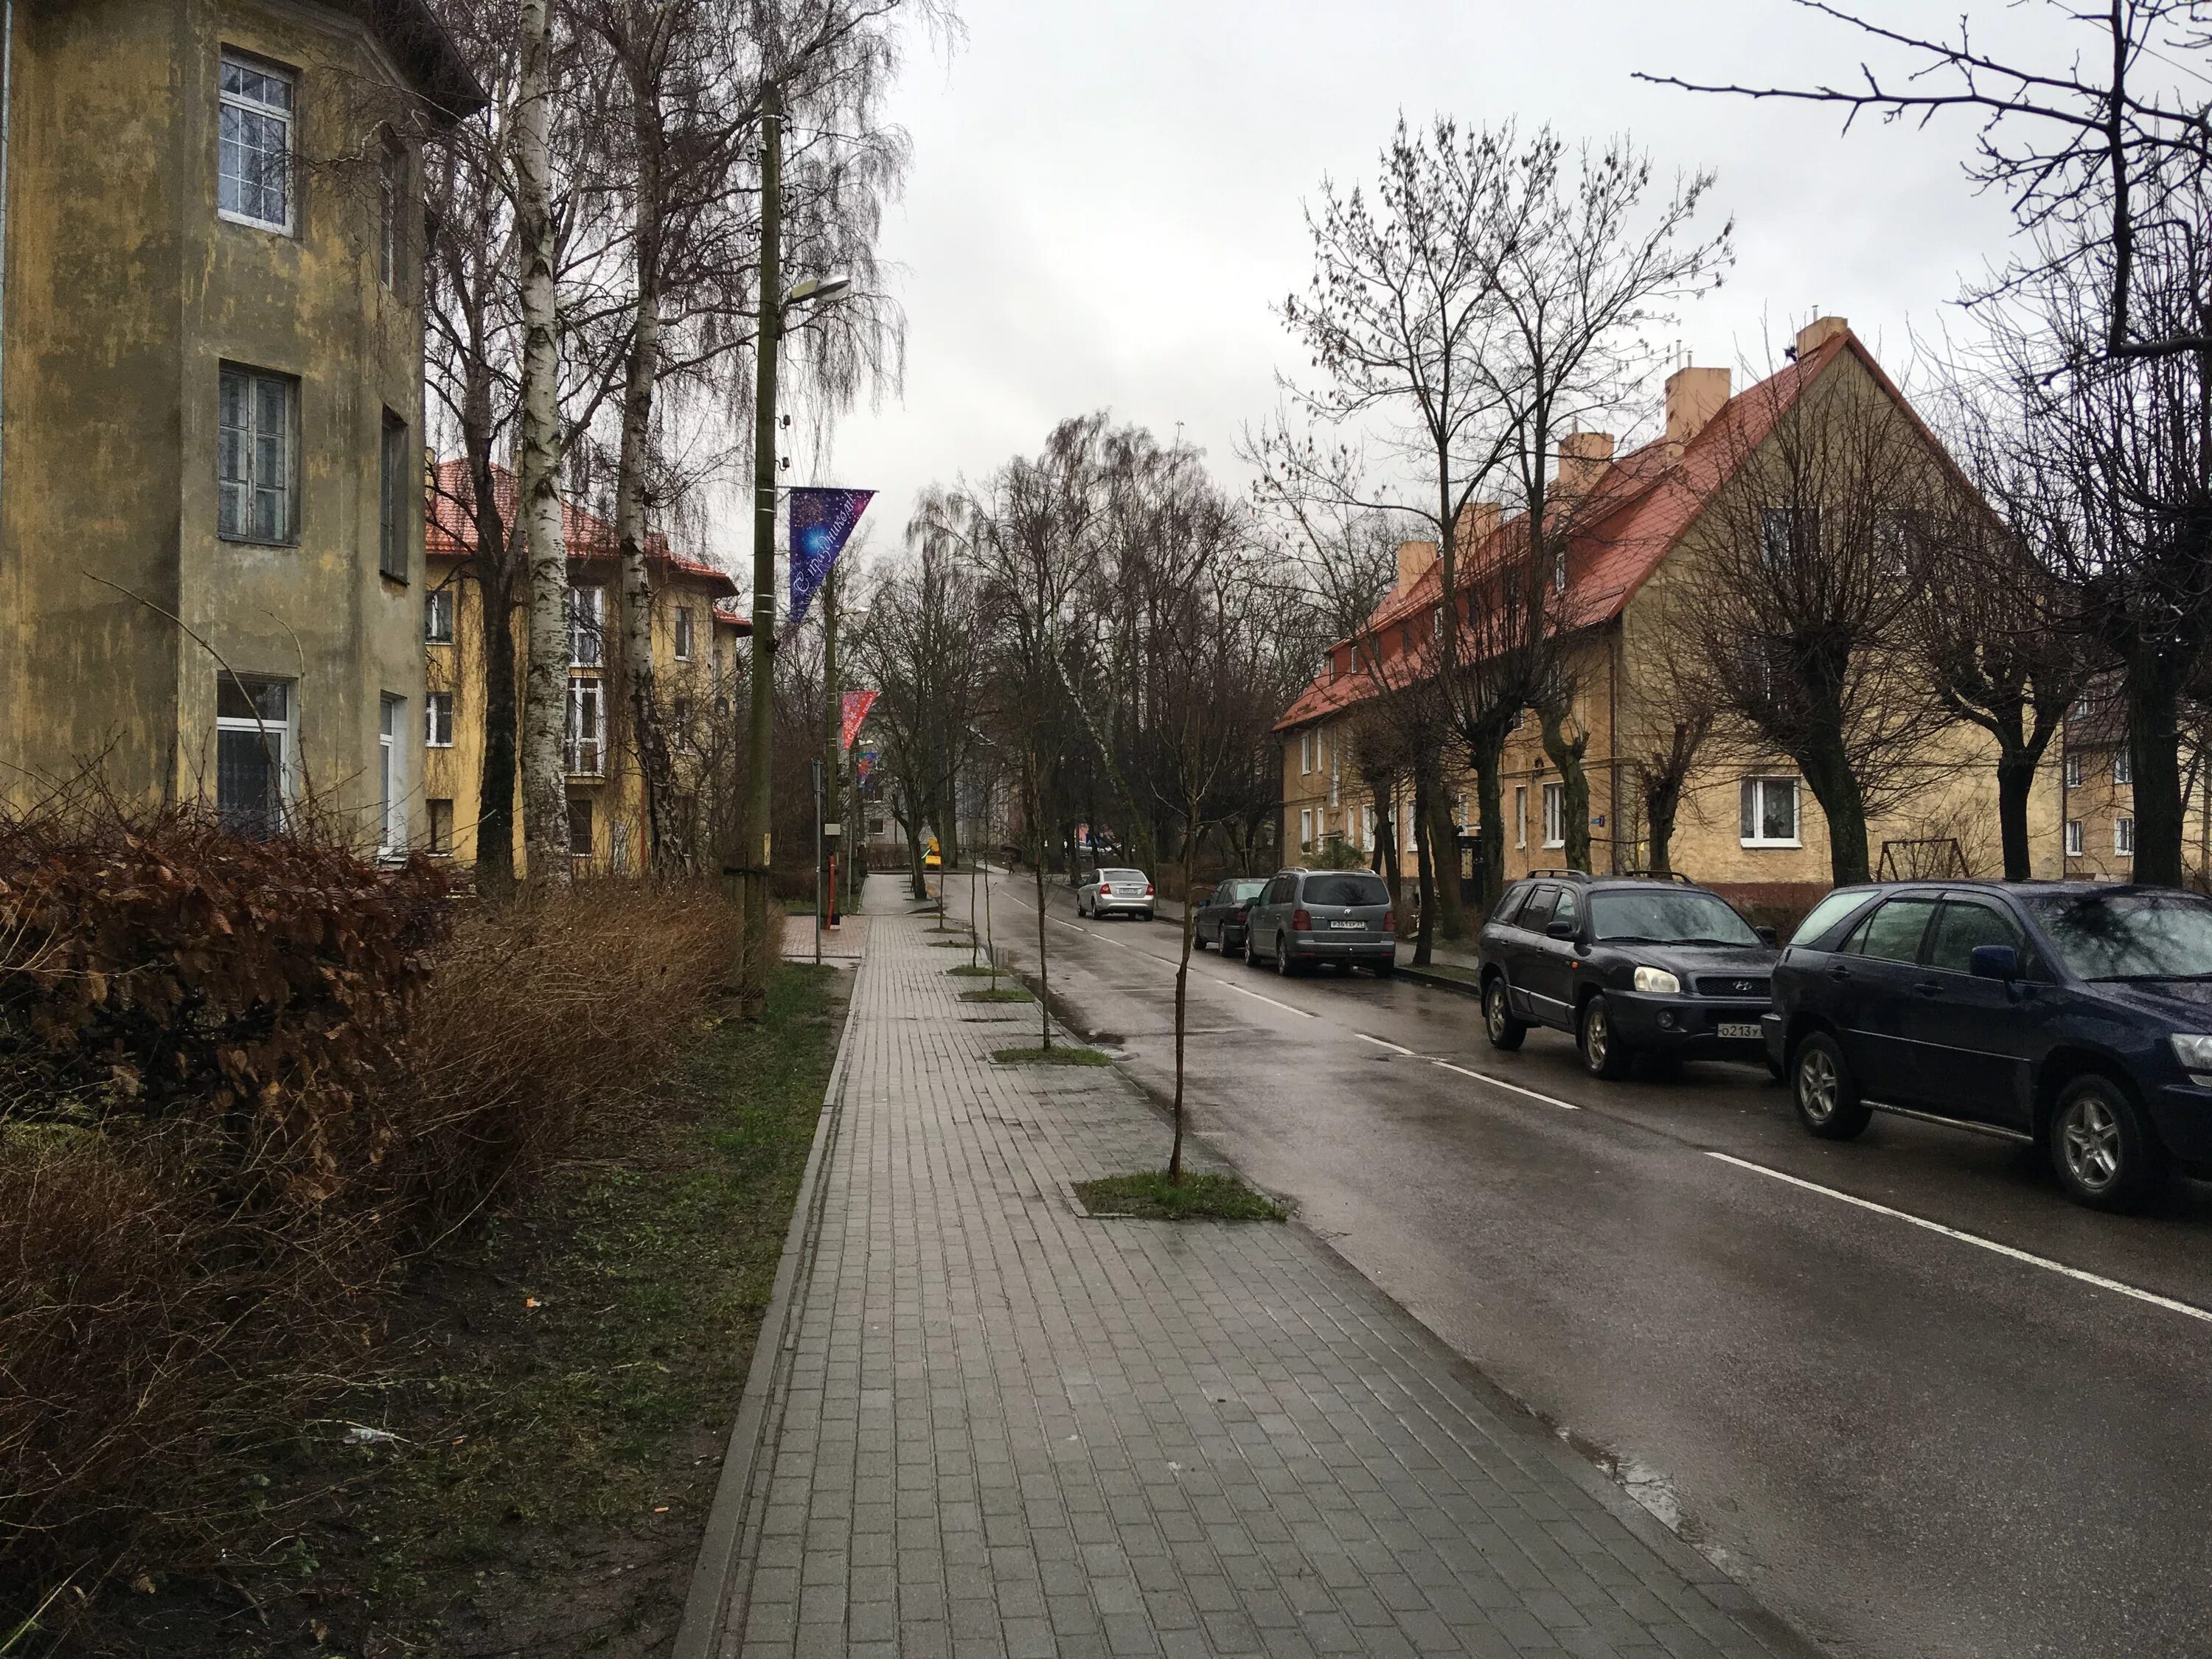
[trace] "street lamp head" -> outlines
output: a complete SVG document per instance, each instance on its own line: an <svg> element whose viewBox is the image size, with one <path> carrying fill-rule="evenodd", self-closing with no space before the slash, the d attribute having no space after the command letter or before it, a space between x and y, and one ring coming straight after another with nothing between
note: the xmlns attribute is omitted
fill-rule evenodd
<svg viewBox="0 0 2212 1659"><path fill-rule="evenodd" d="M821 277L807 277L794 284L786 294L784 303L787 307L835 299L843 295L851 286L850 276L841 274Z"/></svg>

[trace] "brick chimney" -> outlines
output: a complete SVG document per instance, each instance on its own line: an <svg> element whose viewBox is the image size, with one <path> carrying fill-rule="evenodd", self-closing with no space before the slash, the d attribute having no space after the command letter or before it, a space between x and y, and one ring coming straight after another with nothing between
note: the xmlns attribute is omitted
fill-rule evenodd
<svg viewBox="0 0 2212 1659"><path fill-rule="evenodd" d="M1802 359L1834 338L1848 331L1847 319L1838 316L1825 316L1816 319L1798 332L1796 341L1796 356Z"/></svg>
<svg viewBox="0 0 2212 1659"><path fill-rule="evenodd" d="M1471 501L1462 507L1455 533L1455 551L1462 556L1471 550L1480 547L1498 528L1502 516L1502 505L1497 501Z"/></svg>
<svg viewBox="0 0 2212 1659"><path fill-rule="evenodd" d="M1559 441L1557 468L1552 485L1552 493L1563 497L1577 497L1588 492L1609 465L1616 446L1613 434L1601 433L1572 433Z"/></svg>
<svg viewBox="0 0 2212 1659"><path fill-rule="evenodd" d="M1665 383L1665 438L1674 458L1701 432L1731 397L1732 376L1729 368L1685 367L1668 377Z"/></svg>
<svg viewBox="0 0 2212 1659"><path fill-rule="evenodd" d="M1400 544L1397 555L1398 578L1393 597L1401 597L1408 592L1437 562L1438 551L1436 543L1425 541L1406 541Z"/></svg>

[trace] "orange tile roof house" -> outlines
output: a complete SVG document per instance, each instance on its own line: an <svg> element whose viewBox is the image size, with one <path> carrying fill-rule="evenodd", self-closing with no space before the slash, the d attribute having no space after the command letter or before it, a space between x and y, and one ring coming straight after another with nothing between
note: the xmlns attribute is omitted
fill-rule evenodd
<svg viewBox="0 0 2212 1659"><path fill-rule="evenodd" d="M1771 377L1732 396L1729 370L1686 367L1668 378L1662 434L1622 455L1607 434L1574 434L1562 441L1553 497L1573 501L1573 529L1547 624L1566 636L1576 666L1576 719L1590 737L1583 766L1589 781L1592 863L1600 870L1642 867L1649 845L1628 755L1654 711L1656 667L1680 641L1669 606L1695 600L1699 528L1754 454L1816 385L1873 392L1950 465L1898 388L1841 318L1823 318L1800 332L1792 360ZM1285 711L1282 843L1290 861L1371 854L1382 805L1409 856L1413 848L1407 790L1379 803L1360 778L1352 726L1365 703L1433 674L1443 576L1434 544L1411 541L1400 548L1398 582L1358 635L1331 646L1323 671ZM1749 903L1786 914L1827 885L1829 859L1820 809L1790 764L1779 757L1718 757L1693 771L1671 847L1674 867ZM1461 836L1461 880L1472 898L1473 840L1487 830L1504 837L1506 878L1565 862L1564 789L1529 720L1507 740L1499 825L1474 823L1471 776L1448 776L1446 792ZM1875 843L1958 839L1970 868L1996 873L1994 753L1960 731L1928 756L1928 787L1870 830ZM1463 585L1509 564L1527 543L1525 520L1475 502L1458 526ZM2038 871L2059 872L2061 836L2055 787L2039 793L2031 823Z"/></svg>
<svg viewBox="0 0 2212 1659"><path fill-rule="evenodd" d="M571 594L569 688L567 739L570 850L580 866L621 872L639 869L644 861L643 788L623 671L619 548L612 526L599 516L568 502L562 509ZM428 578L423 632L428 660L426 791L432 850L472 863L484 750L485 669L482 595L471 563L477 545L472 489L465 462L437 465L425 518ZM750 633L750 623L732 608L738 584L721 568L680 556L656 532L647 542L656 682L678 773L680 832L703 843L711 836L696 784L735 734L733 686L743 670L737 642ZM516 522L517 483L509 470L494 468L496 505L510 529ZM520 609L513 619L519 685L527 658L526 617ZM517 869L524 867L520 823L515 836Z"/></svg>

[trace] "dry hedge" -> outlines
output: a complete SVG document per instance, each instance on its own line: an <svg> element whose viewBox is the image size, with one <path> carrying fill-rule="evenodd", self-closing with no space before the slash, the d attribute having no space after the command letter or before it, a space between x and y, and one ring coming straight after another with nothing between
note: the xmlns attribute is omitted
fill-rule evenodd
<svg viewBox="0 0 2212 1659"><path fill-rule="evenodd" d="M428 861L380 869L337 848L285 840L249 842L184 813L134 823L112 813L0 822L0 1583L34 1583L151 1556L180 1566L217 1558L252 1502L236 1480L238 1449L294 1432L314 1405L373 1363L383 1295L406 1264L559 1156L594 1105L627 1100L660 1068L730 975L737 927L720 891L705 884L593 882L490 912L458 896Z"/></svg>

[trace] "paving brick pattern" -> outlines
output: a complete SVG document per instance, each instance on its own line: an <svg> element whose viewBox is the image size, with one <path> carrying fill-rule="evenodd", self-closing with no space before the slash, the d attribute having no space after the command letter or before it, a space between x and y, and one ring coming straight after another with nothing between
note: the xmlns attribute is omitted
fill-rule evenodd
<svg viewBox="0 0 2212 1659"><path fill-rule="evenodd" d="M996 1656L1430 1654L1631 1656L1676 1659L1803 1650L1758 1615L1741 1588L1615 1511L1540 1433L1468 1387L1431 1338L1322 1245L1292 1226L1138 1223L1081 1217L1063 1183L1162 1162L1167 1131L1119 1073L995 1066L990 1049L1034 1037L1035 1011L963 1004L922 921L876 913L854 1000L836 1139L828 1153L817 1237L805 1273L721 1650L726 1656Z"/></svg>

